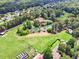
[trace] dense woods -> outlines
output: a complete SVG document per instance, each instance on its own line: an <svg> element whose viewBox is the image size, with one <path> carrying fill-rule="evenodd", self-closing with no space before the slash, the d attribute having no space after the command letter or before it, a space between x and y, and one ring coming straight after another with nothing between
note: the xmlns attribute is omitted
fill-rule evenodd
<svg viewBox="0 0 79 59"><path fill-rule="evenodd" d="M74 29L78 28L79 22L78 24L79 19L78 21L78 16L79 12L78 14L79 11L77 7L76 8L71 6L72 5L71 3L70 7L68 6L67 8L67 4L61 4L61 3L58 5L56 5L52 3L51 4L47 4L42 6L33 7L28 9L24 11L18 11L19 15L15 17L11 20L7 21L8 20L4 20L2 24L0 26L0 32L5 31L3 30L9 29L15 26L20 24L24 21L26 21L26 19L33 21L35 20L33 19L39 18L37 17L41 17L45 19L53 21L52 22L52 23L57 23L56 25L52 24L54 25L52 27L56 28L53 30L57 31L55 30L60 31L66 28L66 27L69 28ZM60 17L64 15L66 13L71 13L70 17L69 15L67 19L66 17L66 20L63 21L63 22L58 19ZM38 22L36 21L35 21L35 24ZM35 25L35 26L39 26L40 25ZM15 13L13 12L12 12L13 14ZM64 6L63 8L61 7ZM6 16L1 16L4 17ZM55 6L52 6L53 5Z"/></svg>

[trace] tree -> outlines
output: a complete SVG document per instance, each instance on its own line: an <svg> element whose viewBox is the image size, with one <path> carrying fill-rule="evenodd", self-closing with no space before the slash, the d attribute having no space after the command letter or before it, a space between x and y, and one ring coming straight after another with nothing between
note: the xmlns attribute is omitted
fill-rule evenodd
<svg viewBox="0 0 79 59"><path fill-rule="evenodd" d="M60 43L58 49L61 53L61 54L66 52L66 44L62 43Z"/></svg>
<svg viewBox="0 0 79 59"><path fill-rule="evenodd" d="M6 29L5 28L2 24L0 27L0 32L2 32Z"/></svg>
<svg viewBox="0 0 79 59"><path fill-rule="evenodd" d="M41 16L42 17L46 19L48 19L48 17L47 13L43 13L42 11Z"/></svg>
<svg viewBox="0 0 79 59"><path fill-rule="evenodd" d="M68 26L69 22L68 23L69 20L68 19L64 21L66 28Z"/></svg>
<svg viewBox="0 0 79 59"><path fill-rule="evenodd" d="M32 27L32 25L30 21L29 20L25 20L27 21L24 23L24 27L28 29L31 29Z"/></svg>
<svg viewBox="0 0 79 59"><path fill-rule="evenodd" d="M59 32L63 30L63 26L62 22L58 22L58 30Z"/></svg>
<svg viewBox="0 0 79 59"><path fill-rule="evenodd" d="M35 27L39 27L40 25L39 21L38 20L34 20L34 25Z"/></svg>
<svg viewBox="0 0 79 59"><path fill-rule="evenodd" d="M59 22L54 22L53 26L51 27L53 28L55 32L57 32L59 24L57 23Z"/></svg>
<svg viewBox="0 0 79 59"><path fill-rule="evenodd" d="M61 17L59 16L63 15L63 11L59 9L60 10L55 10L55 13L56 17Z"/></svg>
<svg viewBox="0 0 79 59"><path fill-rule="evenodd" d="M72 32L73 37L78 38L79 36L79 28L76 28L73 32L73 34Z"/></svg>
<svg viewBox="0 0 79 59"><path fill-rule="evenodd" d="M71 57L65 54L62 55L64 56L59 59L73 59Z"/></svg>
<svg viewBox="0 0 79 59"><path fill-rule="evenodd" d="M70 45L67 45L66 48L66 52L65 53L70 56L71 56L71 49Z"/></svg>
<svg viewBox="0 0 79 59"><path fill-rule="evenodd" d="M17 29L17 34L21 36L29 34L30 32L28 29L24 30L23 27L24 26L20 27Z"/></svg>
<svg viewBox="0 0 79 59"><path fill-rule="evenodd" d="M67 45L70 45L71 48L74 48L74 44L76 40L76 39L73 38L71 39L67 42Z"/></svg>
<svg viewBox="0 0 79 59"><path fill-rule="evenodd" d="M53 59L51 58L52 56L51 52L52 54L51 48L47 48L45 52L44 53L44 57L43 55L44 59Z"/></svg>

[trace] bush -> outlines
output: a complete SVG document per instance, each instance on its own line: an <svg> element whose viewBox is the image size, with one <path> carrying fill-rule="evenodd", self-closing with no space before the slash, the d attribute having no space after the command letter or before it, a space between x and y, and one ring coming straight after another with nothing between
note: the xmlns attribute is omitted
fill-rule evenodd
<svg viewBox="0 0 79 59"><path fill-rule="evenodd" d="M29 34L29 30L23 30L25 31L20 31L19 34L21 36Z"/></svg>
<svg viewBox="0 0 79 59"><path fill-rule="evenodd" d="M52 31L52 28L48 28L47 31L49 33L53 32Z"/></svg>
<svg viewBox="0 0 79 59"><path fill-rule="evenodd" d="M18 27L17 34L21 36L26 35L30 33L28 29L24 30L23 28L19 28Z"/></svg>
<svg viewBox="0 0 79 59"><path fill-rule="evenodd" d="M48 25L52 24L52 21L48 20L47 22L47 26Z"/></svg>

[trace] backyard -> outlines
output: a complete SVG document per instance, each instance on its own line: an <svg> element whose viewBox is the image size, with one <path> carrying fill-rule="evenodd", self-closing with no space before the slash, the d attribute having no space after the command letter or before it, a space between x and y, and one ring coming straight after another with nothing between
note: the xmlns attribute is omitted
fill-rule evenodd
<svg viewBox="0 0 79 59"><path fill-rule="evenodd" d="M62 33L54 34L49 34L48 32L48 35L37 35L28 37L30 36L26 35L28 36L20 36L16 35L17 27L14 28L9 30L5 35L1 36L0 37L0 59L16 59L16 56L20 54L21 52L22 54L22 51L26 49L28 46L32 46L34 48L39 52L43 52L43 51L46 47L47 46L51 43L58 39L63 39L64 41L68 41L71 37L72 39L72 36L66 33L65 32L65 31L60 32ZM53 46L53 48L57 46L60 42L57 41ZM30 33L29 35L31 35Z"/></svg>

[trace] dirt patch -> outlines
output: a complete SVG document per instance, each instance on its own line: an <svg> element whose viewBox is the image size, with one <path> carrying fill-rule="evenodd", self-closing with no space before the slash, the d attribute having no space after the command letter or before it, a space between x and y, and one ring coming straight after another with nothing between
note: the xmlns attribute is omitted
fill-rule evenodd
<svg viewBox="0 0 79 59"><path fill-rule="evenodd" d="M52 34L45 32L41 32L39 33L33 33L26 36L27 37L34 37L43 36L47 36Z"/></svg>
<svg viewBox="0 0 79 59"><path fill-rule="evenodd" d="M38 33L32 33L25 36L16 36L17 40L24 40L23 37L27 39L31 39L35 37L41 37L50 36L52 34L45 32L42 32Z"/></svg>

